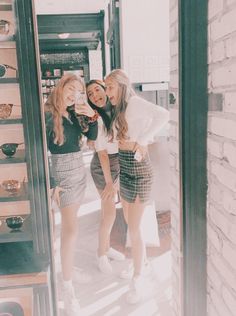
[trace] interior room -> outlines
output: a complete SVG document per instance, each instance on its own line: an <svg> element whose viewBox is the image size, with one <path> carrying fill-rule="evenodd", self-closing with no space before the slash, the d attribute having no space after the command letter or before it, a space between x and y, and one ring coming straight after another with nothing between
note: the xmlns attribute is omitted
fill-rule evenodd
<svg viewBox="0 0 236 316"><path fill-rule="evenodd" d="M0 316L106 316L110 315L201 316L234 316L236 303L236 159L236 87L235 83L236 63L236 0L165 0L66 0L0 0Z"/></svg>
<svg viewBox="0 0 236 316"><path fill-rule="evenodd" d="M18 198L18 191L9 197L1 187L0 194L0 206L1 216L22 218L23 232L20 228L17 238L15 234L9 235L9 227L2 221L1 236L6 239L5 248L14 242L24 248L28 240L35 239L38 246L37 258L44 256L41 270L45 271L44 263L48 260L52 263L44 276L39 279L28 296L35 302L34 292L40 293L41 283L45 289L44 295L38 294L39 300L33 307L24 298L19 300L16 288L24 285L23 276L10 291L13 301L25 304L25 315L42 315L42 309L48 315L68 316L63 300L60 250L61 218L60 209L55 200L50 206L48 180L49 172L45 147L44 104L64 74L72 73L82 78L84 84L93 79L101 80L114 69L121 68L128 73L135 93L146 100L169 110L169 2L151 0L143 2L110 0L89 1L84 0L61 2L49 0L41 1L35 0L32 4L32 9L35 15L34 30L35 52L38 70L34 75L38 78L39 86L34 86L41 108L32 114L21 108L22 96L15 78L21 78L20 63L24 64L24 51L20 59L16 55L17 44L10 42L14 35L14 16L10 9L15 1L3 1L0 7L1 21L10 21L10 30L0 47L0 59L3 64L11 66L1 80L6 82L0 86L1 103L13 103L11 116L14 124L2 117L0 144L16 143L17 150L16 155L5 160L5 154L1 153L1 164L0 183L7 179L14 179L23 185L20 190L25 190L25 185L32 182L31 173L35 173L33 161L28 167L27 161L33 159L34 144L28 149L33 130L24 131L24 124L29 124L30 117L41 117L43 129L39 133L43 156L36 156L34 161L44 161L43 167L39 166L40 172L45 172L46 182L43 192L37 192L38 200L32 212L32 200L27 198ZM88 148L85 140L82 146L83 158L86 169L87 183L85 197L77 215L79 231L77 240L73 275L76 293L79 297L81 309L78 315L147 315L165 316L172 315L171 243L171 227L170 192L173 188L170 178L169 143L169 126L165 125L153 144L149 145L149 154L155 175L151 198L146 206L142 222L142 229L151 269L149 277L150 284L146 288L145 298L138 304L130 305L124 300L129 287L129 281L119 279L119 273L130 264L132 256L130 239L123 213L122 205L118 195L116 199L116 218L111 233L111 246L126 256L123 262L112 260L113 275L105 275L99 271L96 262L96 253L98 245L98 233L101 214L101 201L90 173L90 166L94 151ZM40 226L47 222L44 233L47 240L41 246L41 240L38 236L38 219L34 216L41 198L45 206L44 218L40 218ZM77 279L82 270L90 273L93 281L83 284ZM10 292L6 292L0 299L5 302ZM44 307L40 306L40 300L45 300ZM23 16L19 7L14 10ZM33 245L25 247L29 253ZM21 115L26 117L22 126ZM37 266L32 272L38 274ZM17 268L14 273L22 274ZM32 238L35 229L37 237ZM22 41L27 35L22 33ZM28 151L26 160L23 154ZM27 79L31 82L33 74ZM16 163L12 169L12 162ZM25 244L18 244L19 240ZM9 274L5 282L10 279ZM31 228L31 220L34 224Z"/></svg>

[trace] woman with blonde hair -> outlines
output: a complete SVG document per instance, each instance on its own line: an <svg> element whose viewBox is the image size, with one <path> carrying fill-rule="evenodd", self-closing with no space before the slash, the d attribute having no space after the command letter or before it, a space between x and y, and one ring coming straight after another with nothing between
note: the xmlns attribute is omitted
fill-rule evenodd
<svg viewBox="0 0 236 316"><path fill-rule="evenodd" d="M64 299L65 309L68 315L78 315L79 304L74 292L74 288L72 284L72 275L74 255L77 233L77 212L82 202L84 196L86 185L86 177L80 144L80 139L83 133L89 140L96 140L97 134L97 124L95 112L87 103L85 97L85 86L82 79L73 74L69 74L62 77L45 104L45 114L47 141L48 149L51 155L51 173L55 181L55 185L60 188L61 233L61 257ZM82 117L87 118L86 133L80 123Z"/></svg>
<svg viewBox="0 0 236 316"><path fill-rule="evenodd" d="M101 211L102 211L99 229L99 234L97 258L98 267L100 271L106 274L110 274L113 271L110 259L122 261L126 257L120 252L110 246L110 235L116 216L115 198L118 187L119 169L118 146L117 142L110 142L110 135L112 112L112 107L106 96L104 83L99 80L92 80L86 84L86 86L88 101L92 108L99 113L98 126L98 136L95 142L95 152L92 159L90 167L92 177L101 198Z"/></svg>
<svg viewBox="0 0 236 316"><path fill-rule="evenodd" d="M132 249L133 269L133 273L129 291L127 297L127 301L132 304L136 303L142 298L143 282L143 274L145 258L145 247L141 232L141 222L144 211L145 205L149 198L151 191L153 179L153 173L148 154L148 144L153 143L158 133L168 121L169 117L168 111L143 99L135 94L128 77L124 71L120 69L115 69L105 79L106 93L111 103L114 107L114 114L112 119L113 129L113 137L118 140L119 152L120 174L120 194L125 217L127 222Z"/></svg>

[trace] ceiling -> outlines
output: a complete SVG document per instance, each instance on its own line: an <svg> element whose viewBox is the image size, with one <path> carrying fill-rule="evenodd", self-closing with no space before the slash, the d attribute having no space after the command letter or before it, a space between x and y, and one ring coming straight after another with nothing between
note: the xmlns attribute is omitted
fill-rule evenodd
<svg viewBox="0 0 236 316"><path fill-rule="evenodd" d="M72 14L42 15L37 15L38 27L39 46L41 51L79 49L83 49L94 50L99 49L104 40L104 11L100 11L99 13Z"/></svg>

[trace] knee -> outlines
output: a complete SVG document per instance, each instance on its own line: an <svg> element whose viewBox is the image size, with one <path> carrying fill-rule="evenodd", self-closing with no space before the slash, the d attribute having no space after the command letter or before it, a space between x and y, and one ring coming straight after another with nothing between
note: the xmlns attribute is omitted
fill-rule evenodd
<svg viewBox="0 0 236 316"><path fill-rule="evenodd" d="M129 231L130 239L133 241L137 240L141 238L141 232L139 227L136 227L132 225L129 225L128 229Z"/></svg>
<svg viewBox="0 0 236 316"><path fill-rule="evenodd" d="M72 225L67 225L63 227L62 228L62 233L65 238L70 239L75 239L77 236L78 229L76 224Z"/></svg>

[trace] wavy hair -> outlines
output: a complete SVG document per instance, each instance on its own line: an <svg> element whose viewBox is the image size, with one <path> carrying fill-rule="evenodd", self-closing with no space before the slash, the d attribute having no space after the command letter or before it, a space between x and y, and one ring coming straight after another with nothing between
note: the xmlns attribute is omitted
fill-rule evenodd
<svg viewBox="0 0 236 316"><path fill-rule="evenodd" d="M112 71L111 72L111 73L106 76L105 80L110 80L117 83L119 87L118 97L118 101L116 105L114 107L114 114L112 118L112 125L114 122L114 125L117 131L117 140L126 140L127 138L128 126L127 122L125 118L125 114L128 104L129 100L131 96L135 95L135 93L131 85L131 83L127 75L124 70L120 69L116 69Z"/></svg>
<svg viewBox="0 0 236 316"><path fill-rule="evenodd" d="M49 112L52 116L54 137L54 143L61 146L64 142L65 140L64 136L63 119L63 112L65 111L63 95L63 91L65 86L70 83L74 81L78 81L84 88L84 83L81 78L74 74L65 74L60 80L56 86L53 90L45 104L45 112Z"/></svg>

